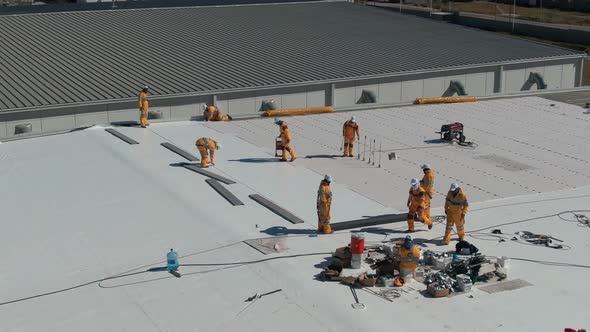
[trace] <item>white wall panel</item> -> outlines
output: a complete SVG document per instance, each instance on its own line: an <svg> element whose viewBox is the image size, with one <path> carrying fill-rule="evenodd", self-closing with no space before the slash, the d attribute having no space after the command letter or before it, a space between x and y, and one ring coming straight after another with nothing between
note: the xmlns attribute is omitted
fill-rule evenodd
<svg viewBox="0 0 590 332"><path fill-rule="evenodd" d="M504 75L504 92L508 93L513 92L519 92L523 86L525 82L528 77L525 76L525 69L523 68L521 69L511 69L505 70Z"/></svg>
<svg viewBox="0 0 590 332"><path fill-rule="evenodd" d="M423 80L411 80L409 81L405 81L401 82L402 86L402 90L401 98L402 102L411 102L418 98L423 96L423 84L424 84Z"/></svg>
<svg viewBox="0 0 590 332"><path fill-rule="evenodd" d="M425 79L424 82L424 87L423 96L426 97L439 97L443 95L447 88L444 83L445 83L445 79L441 77L439 78L433 78Z"/></svg>
<svg viewBox="0 0 590 332"><path fill-rule="evenodd" d="M486 73L476 73L474 74L470 74L466 75L465 82L465 88L468 95L473 96L486 96L487 92L486 91L486 83L487 77Z"/></svg>
<svg viewBox="0 0 590 332"><path fill-rule="evenodd" d="M379 98L378 102L383 104L388 103L397 103L401 102L401 86L402 86L401 82L393 82L389 83L379 83Z"/></svg>
<svg viewBox="0 0 590 332"><path fill-rule="evenodd" d="M66 116L60 116L44 118L41 119L42 126L42 130L44 133L48 133L69 130L76 129L76 120L74 115L68 115Z"/></svg>

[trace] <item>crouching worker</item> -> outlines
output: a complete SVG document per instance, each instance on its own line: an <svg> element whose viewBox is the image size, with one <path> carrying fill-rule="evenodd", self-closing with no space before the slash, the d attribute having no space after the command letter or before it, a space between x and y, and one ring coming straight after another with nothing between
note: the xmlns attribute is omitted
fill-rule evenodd
<svg viewBox="0 0 590 332"><path fill-rule="evenodd" d="M414 222L416 218L421 221L428 226L428 230L432 228L432 221L429 216L426 215L426 197L427 193L425 189L421 186L417 178L413 178L411 182L407 204L409 210L407 218L408 232L415 232Z"/></svg>
<svg viewBox="0 0 590 332"><path fill-rule="evenodd" d="M223 115L221 110L219 107L213 106L207 106L205 109L203 116L206 121L229 121L233 118L229 115Z"/></svg>
<svg viewBox="0 0 590 332"><path fill-rule="evenodd" d="M215 165L215 150L219 150L221 147L221 145L212 139L203 137L197 140L196 143L197 149L199 150L201 157L201 167L206 169L210 165ZM210 162L208 161L210 157Z"/></svg>
<svg viewBox="0 0 590 332"><path fill-rule="evenodd" d="M421 250L418 246L414 244L413 239L411 235L407 235L404 240L404 243L398 247L398 255L397 259L399 263L400 274L404 281L404 283L407 282L407 276L411 275L413 277L419 261Z"/></svg>
<svg viewBox="0 0 590 332"><path fill-rule="evenodd" d="M325 175L324 179L321 182L318 190L317 201L318 225L318 232L320 233L327 234L332 233L330 222L331 218L330 211L332 199L332 194L330 186L331 182L331 176Z"/></svg>

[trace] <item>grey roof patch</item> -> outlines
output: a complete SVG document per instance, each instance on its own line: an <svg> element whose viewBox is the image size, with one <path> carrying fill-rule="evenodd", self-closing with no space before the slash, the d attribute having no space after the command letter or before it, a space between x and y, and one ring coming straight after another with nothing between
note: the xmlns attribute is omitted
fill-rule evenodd
<svg viewBox="0 0 590 332"><path fill-rule="evenodd" d="M137 89L143 84L149 84L151 94L158 96L191 93L207 93L259 87L271 87L393 75L403 73L489 64L583 56L574 51L378 9L358 6L342 1L292 4L148 9L0 16L0 45L0 110L136 98Z"/></svg>

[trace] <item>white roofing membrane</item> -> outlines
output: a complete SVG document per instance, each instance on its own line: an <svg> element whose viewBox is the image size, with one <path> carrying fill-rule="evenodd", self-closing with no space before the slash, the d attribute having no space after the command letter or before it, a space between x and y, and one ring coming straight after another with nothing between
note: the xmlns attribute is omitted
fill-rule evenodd
<svg viewBox="0 0 590 332"><path fill-rule="evenodd" d="M292 163L273 162L272 145L278 130L269 119L213 123L186 122L153 124L148 128L116 128L141 144L131 146L97 127L67 134L0 143L0 199L2 203L0 267L0 326L2 331L255 331L374 331L386 328L462 331L559 331L566 327L590 327L587 311L590 301L590 268L546 265L536 262L512 260L508 279L524 279L533 286L489 295L475 287L471 294L439 299L428 298L411 289L392 304L359 289L359 299L368 309L355 311L351 306L354 300L348 286L313 280L331 251L350 242L349 230L318 236L316 232L315 192L324 173L329 172L334 180L333 222L403 211L410 177L420 177L419 165L428 161L437 173L433 215L441 214L442 197L451 181L460 181L471 202L465 230L487 229L467 236L484 254L590 266L590 228L570 221L572 214L555 215L563 211L590 209L590 190L587 172L590 155L586 141L590 118L578 107L534 97L462 104L406 107L355 112L363 134L383 141L383 150L397 150L398 160L381 159L381 169L354 158L304 158L310 155L337 155L342 123L352 112L287 118L299 159ZM194 140L207 135L224 144L217 156L217 166L211 170L238 182L226 187L246 204L233 207L204 182L205 177L174 165L185 160L159 145L167 141L195 154ZM180 266L181 279L162 272L143 272L50 295L14 302L10 301L70 287L107 277L161 266L170 247L178 250L181 264L243 262L282 256L315 253L319 255L277 259L254 264L195 266ZM499 227L505 235L524 230L551 235L564 241L569 251L494 240L484 233ZM479 144L474 150L423 142L437 138L441 123L463 121L468 139ZM287 252L266 256L241 241L286 234ZM405 222L367 228L367 243L387 242L404 237ZM293 225L246 197L254 193L263 195L307 221L303 224ZM432 250L451 250L436 240L442 236L445 224L436 224L430 232L420 225L414 237ZM248 296L283 289L248 305ZM516 162L529 166L515 171Z"/></svg>

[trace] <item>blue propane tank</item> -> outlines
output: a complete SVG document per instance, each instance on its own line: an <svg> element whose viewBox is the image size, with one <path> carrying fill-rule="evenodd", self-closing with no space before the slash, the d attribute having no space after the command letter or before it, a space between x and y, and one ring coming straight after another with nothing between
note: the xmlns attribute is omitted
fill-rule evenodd
<svg viewBox="0 0 590 332"><path fill-rule="evenodd" d="M172 249L171 248L169 253L168 251L167 258L167 269L170 271L177 271L179 266L178 257L176 252Z"/></svg>

